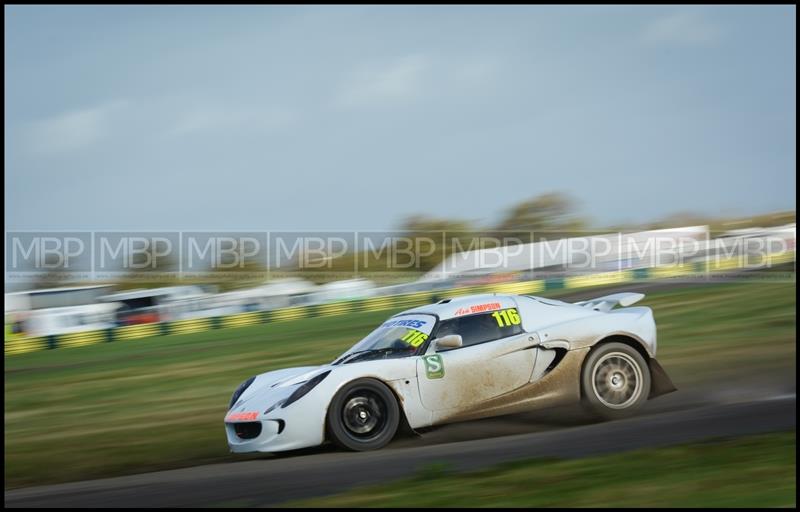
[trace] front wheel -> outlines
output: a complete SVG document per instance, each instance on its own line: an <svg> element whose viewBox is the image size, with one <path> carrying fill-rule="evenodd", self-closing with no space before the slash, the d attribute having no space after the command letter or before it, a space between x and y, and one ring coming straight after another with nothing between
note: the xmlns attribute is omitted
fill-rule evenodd
<svg viewBox="0 0 800 512"><path fill-rule="evenodd" d="M628 416L641 407L648 398L651 382L649 367L643 356L637 350L627 345L615 342L601 345L593 349L588 355L582 371L581 380L584 403L590 411L601 418L614 419Z"/></svg>
<svg viewBox="0 0 800 512"><path fill-rule="evenodd" d="M382 383L374 379L364 378L349 383L337 392L330 404L326 422L329 435L332 441L341 447L356 451L374 450L381 448L390 442L398 428L400 417L399 407L393 393Z"/></svg>

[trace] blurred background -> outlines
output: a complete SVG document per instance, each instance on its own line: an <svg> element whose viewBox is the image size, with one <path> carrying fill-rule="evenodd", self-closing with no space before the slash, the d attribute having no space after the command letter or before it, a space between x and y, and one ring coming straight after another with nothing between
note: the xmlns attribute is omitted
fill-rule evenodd
<svg viewBox="0 0 800 512"><path fill-rule="evenodd" d="M794 6L661 6L233 6L6 6L5 11L5 486L10 489L238 460L228 454L221 422L231 390L248 376L281 367L328 363L392 313L449 296L486 291L528 293L579 301L615 290L643 290L659 324L659 357L681 391L649 413L788 396L795 390L796 10ZM730 496L757 505L794 505L794 477L794 433L783 431L761 437L726 440L718 448L684 446L630 458L585 463L639 474L629 461L652 459L692 476L661 493L632 494L626 506L727 505ZM581 484L551 500L528 493L523 482L545 478L536 467L492 468L480 481L519 482L502 492L491 485L477 494L468 476L431 468L415 476L449 504L500 506L616 505L604 480L559 461L552 469ZM566 413L452 427L427 435L422 446L586 425L587 419ZM427 493L367 488L305 504L438 506ZM639 482L646 487L663 483L657 472ZM254 505L260 501L224 499L222 505ZM698 492L711 478L719 494ZM415 446L400 439L395 450Z"/></svg>

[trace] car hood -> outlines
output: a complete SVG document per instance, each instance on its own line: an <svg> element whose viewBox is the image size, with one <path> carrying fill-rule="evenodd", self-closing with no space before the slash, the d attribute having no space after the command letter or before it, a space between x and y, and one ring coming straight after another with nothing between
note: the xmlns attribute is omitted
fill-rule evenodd
<svg viewBox="0 0 800 512"><path fill-rule="evenodd" d="M319 366L310 366L282 369L263 373L257 376L253 382L244 392L234 406L236 408L247 403L254 397L272 397L276 400L287 397L299 385L320 373L334 367L330 365L321 365Z"/></svg>

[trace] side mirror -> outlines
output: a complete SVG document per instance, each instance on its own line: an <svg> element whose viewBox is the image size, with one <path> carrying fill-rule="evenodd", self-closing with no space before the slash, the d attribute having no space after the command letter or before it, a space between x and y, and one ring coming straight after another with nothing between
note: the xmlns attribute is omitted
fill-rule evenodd
<svg viewBox="0 0 800 512"><path fill-rule="evenodd" d="M462 337L457 334L453 334L444 336L435 340L435 346L437 350L443 348L457 348L462 346Z"/></svg>

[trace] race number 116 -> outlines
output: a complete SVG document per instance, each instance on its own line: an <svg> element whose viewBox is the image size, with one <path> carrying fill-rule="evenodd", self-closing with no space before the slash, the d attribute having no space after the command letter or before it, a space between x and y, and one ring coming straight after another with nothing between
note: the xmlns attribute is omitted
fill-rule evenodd
<svg viewBox="0 0 800 512"><path fill-rule="evenodd" d="M512 308L511 309L503 310L494 312L492 315L496 320L500 327L505 327L513 325L519 325L521 321L520 317L516 309Z"/></svg>

